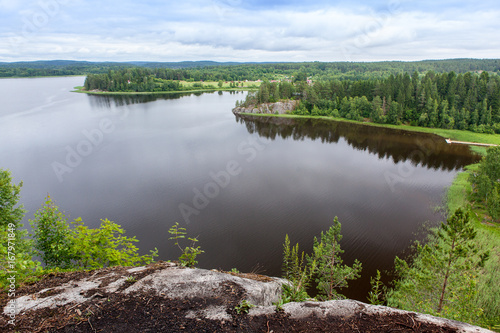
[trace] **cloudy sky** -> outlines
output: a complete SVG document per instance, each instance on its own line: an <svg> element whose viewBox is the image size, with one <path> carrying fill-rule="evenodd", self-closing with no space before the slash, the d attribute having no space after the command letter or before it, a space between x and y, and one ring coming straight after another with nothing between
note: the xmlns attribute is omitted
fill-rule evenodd
<svg viewBox="0 0 500 333"><path fill-rule="evenodd" d="M64 59L98 61L173 61L196 60L233 61L355 61L412 60L458 58L500 58L500 2L496 0L469 1L461 0L381 0L350 1L302 0L146 0L142 1L120 0L0 0L0 61L18 61Z"/></svg>

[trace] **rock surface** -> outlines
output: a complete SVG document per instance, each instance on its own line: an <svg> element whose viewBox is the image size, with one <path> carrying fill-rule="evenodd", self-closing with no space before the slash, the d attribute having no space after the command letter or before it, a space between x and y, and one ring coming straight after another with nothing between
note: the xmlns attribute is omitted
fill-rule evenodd
<svg viewBox="0 0 500 333"><path fill-rule="evenodd" d="M257 105L251 104L253 105L237 107L232 110L234 114L246 113L261 114L284 114L288 113L292 111L296 108L299 103L299 100L284 100L274 103L265 103Z"/></svg>
<svg viewBox="0 0 500 333"><path fill-rule="evenodd" d="M17 293L14 326L8 323L12 307L7 304L10 300L4 292L0 300L4 315L0 320L1 331L10 332L184 332L295 332L311 331L322 332L378 332L382 331L415 332L490 332L484 329L455 321L349 300L317 302L290 303L283 305L281 312L272 304L280 299L282 279L253 274L238 274L211 270L182 268L172 263L160 262L146 266L133 268L117 267L87 272L64 273L50 276L32 285L21 288ZM253 305L248 314L237 310L244 300Z"/></svg>

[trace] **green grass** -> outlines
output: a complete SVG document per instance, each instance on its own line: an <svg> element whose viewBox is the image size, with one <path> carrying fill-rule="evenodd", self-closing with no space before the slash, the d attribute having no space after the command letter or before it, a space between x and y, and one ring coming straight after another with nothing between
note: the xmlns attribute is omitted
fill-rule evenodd
<svg viewBox="0 0 500 333"><path fill-rule="evenodd" d="M475 300L475 307L482 309L484 315L479 322L474 322L473 324L500 331L500 225L489 222L484 208L475 204L472 208L472 216L477 232L476 241L481 251L489 251L490 257L478 276L477 293ZM483 143L500 144L500 135L484 134L467 131L417 127L405 125L388 125L354 121L341 118L336 118L321 116L303 116L287 114L283 115L265 114L248 114L252 115L292 118L309 118L354 123L359 123L364 125L435 134L445 138L461 141ZM447 192L447 212L454 212L457 208L469 205L469 199L472 187L469 181L469 173L477 170L480 164L474 164L466 167L464 172L458 174ZM471 146L471 149L484 155L486 154L486 148Z"/></svg>
<svg viewBox="0 0 500 333"><path fill-rule="evenodd" d="M465 207L468 203L467 198L471 189L470 184L468 180L469 176L469 172L472 172L478 169L479 164L473 164L465 167L466 172L462 172L457 175L454 180L452 184L449 188L447 192L447 212L453 212L460 207Z"/></svg>
<svg viewBox="0 0 500 333"><path fill-rule="evenodd" d="M126 91L128 92L118 91L114 92L104 91L86 91L83 86L76 86L72 92L89 94L96 95L161 95L170 94L189 93L204 92L227 91L248 91L255 90L262 83L254 81L243 82L244 86L235 87L231 88L229 82L223 82L222 87L218 87L218 82L202 82L203 86L202 88L194 87L194 84L201 82L195 82L181 81L182 85L191 89L175 91L165 91L143 92L134 92Z"/></svg>
<svg viewBox="0 0 500 333"><path fill-rule="evenodd" d="M487 217L484 207L477 205L472 205L472 216L477 231L477 235L475 239L479 247L483 251L489 251L490 257L486 263L478 278L476 302L476 306L484 310L484 317L482 321L476 324L500 331L500 225L492 223ZM448 211L452 212L461 206L465 206L469 203L468 198L472 190L471 184L468 182L469 173L476 171L480 164L474 164L467 167L466 171L458 174L448 191L447 200Z"/></svg>
<svg viewBox="0 0 500 333"><path fill-rule="evenodd" d="M476 241L480 249L490 252L490 258L478 277L477 294L475 301L477 308L484 310L484 315L480 322L471 323L500 331L500 225L489 223L484 207L472 206L472 215L477 232ZM476 133L468 131L418 127L403 125L388 125L354 121L341 118L336 118L321 116L303 116L287 114L283 115L267 114L248 114L252 115L292 118L310 118L361 124L369 126L391 128L433 134L459 141L483 143L500 144L500 135ZM447 192L447 212L454 212L457 208L469 205L469 198L472 188L469 182L469 173L477 170L480 164L474 164L466 167L464 172L458 174ZM486 154L486 148L471 146L471 149L484 155Z"/></svg>
<svg viewBox="0 0 500 333"><path fill-rule="evenodd" d="M262 82L252 81L232 81L238 84L238 88L231 88L230 86L231 82L229 82L223 81L222 89L240 89L244 88L245 89L258 87L260 86ZM206 81L202 82L196 81L179 81L183 86L190 87L197 83L201 83L204 85L210 85L215 87L219 90L218 84L220 83L217 81ZM241 83L243 83L243 87L241 87Z"/></svg>
<svg viewBox="0 0 500 333"><path fill-rule="evenodd" d="M174 91L167 91L145 92L119 92L97 91L87 91L82 88L84 87L74 87L75 90L73 90L70 92L83 93L94 95L157 95L176 94L180 94L187 93L185 94L200 92L206 92L227 91L247 91L252 89L244 88L209 88L188 90Z"/></svg>

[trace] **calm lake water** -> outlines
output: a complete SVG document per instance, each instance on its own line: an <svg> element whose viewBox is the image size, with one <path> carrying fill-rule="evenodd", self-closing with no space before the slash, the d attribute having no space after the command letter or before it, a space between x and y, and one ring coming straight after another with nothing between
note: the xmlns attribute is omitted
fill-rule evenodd
<svg viewBox="0 0 500 333"><path fill-rule="evenodd" d="M424 224L435 225L443 218L435 208L441 205L446 188L463 166L478 159L465 146L449 146L440 137L343 123L275 118L237 117L230 112L237 100L244 99L245 93L214 93L188 96L122 97L91 96L69 92L73 87L84 83L83 77L0 80L0 167L11 170L16 181L23 180L22 201L28 211L25 223L41 205L48 193L72 219L79 217L90 227L97 227L101 218L108 218L123 226L129 236L135 235L140 241L138 245L144 254L157 246L161 260L175 259L179 254L169 241L168 229L177 221L200 240L199 244L205 252L199 259L199 266L206 268L236 269L280 276L283 239L288 232L292 243L299 242L302 250L311 251L313 237L329 227L336 215L342 224L344 259L349 264L357 257L363 264L363 278L351 284L343 294L365 302L370 278L377 269L390 271L395 256L404 252Z"/></svg>

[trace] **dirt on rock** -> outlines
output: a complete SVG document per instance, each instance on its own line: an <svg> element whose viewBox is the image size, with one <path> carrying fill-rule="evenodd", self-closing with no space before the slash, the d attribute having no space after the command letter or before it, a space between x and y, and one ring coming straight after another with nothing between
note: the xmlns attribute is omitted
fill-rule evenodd
<svg viewBox="0 0 500 333"><path fill-rule="evenodd" d="M85 291L85 301L52 307L41 307L34 310L28 309L16 315L15 326L9 325L7 316L0 317L0 332L87 332L91 333L98 332L219 332L458 332L454 328L422 322L412 313L384 315L360 313L354 316L322 316L311 315L305 318L295 319L284 311L269 311L254 315L236 312L236 308L246 297L246 289L237 283L227 281L213 287L213 297L200 297L178 298L165 295L154 289L126 293L120 291L158 270L165 269L162 265L152 265L133 273L125 268L113 268L94 271L57 274L49 276L34 284L22 287L17 291L18 297L27 296L47 299L57 293L59 286L91 278L114 276L128 277L126 284L111 292L104 287L113 282L111 278L102 280L100 286ZM4 309L9 299L3 292L0 296L0 304ZM255 276L256 279L267 280L267 277Z"/></svg>

